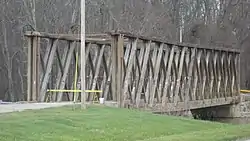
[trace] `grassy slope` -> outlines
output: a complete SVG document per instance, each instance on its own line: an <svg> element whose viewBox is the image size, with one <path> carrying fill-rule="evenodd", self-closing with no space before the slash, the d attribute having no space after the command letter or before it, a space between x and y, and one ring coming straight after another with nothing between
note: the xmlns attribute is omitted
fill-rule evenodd
<svg viewBox="0 0 250 141"><path fill-rule="evenodd" d="M250 137L250 125L239 126L219 123L192 120L190 119L180 118L155 115L148 113L122 109L98 107L92 107L84 111L78 109L74 111L71 107L65 107L63 108L57 108L34 111L30 111L0 115L0 141L47 141L49 140L58 141L121 141L125 140L129 141L140 140L157 141L180 140L190 141L201 140L228 140L246 136Z"/></svg>

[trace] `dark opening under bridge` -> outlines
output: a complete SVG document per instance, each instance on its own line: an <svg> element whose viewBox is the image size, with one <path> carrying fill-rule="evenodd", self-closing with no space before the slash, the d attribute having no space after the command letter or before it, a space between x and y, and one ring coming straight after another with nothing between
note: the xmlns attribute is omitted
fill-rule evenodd
<svg viewBox="0 0 250 141"><path fill-rule="evenodd" d="M86 89L91 90L103 90L99 97L103 97L109 101L117 101L120 107L127 107L128 105L133 107L150 109L154 111L171 111L192 109L223 105L235 103L239 100L240 89L239 72L240 51L237 49L211 46L207 47L202 47L197 45L173 43L134 35L128 33L116 32L105 34L90 34L86 35ZM80 61L76 61L78 57L77 53L80 47L80 36L67 34L54 34L39 32L26 32L28 50L27 79L27 101L35 101L42 102L48 100L47 89L73 89L75 84L79 90L80 75L74 76L76 68L80 73ZM72 101L74 98L79 99L80 96L71 92L54 92L50 98L51 101ZM93 93L87 93L87 100L92 101L94 97Z"/></svg>

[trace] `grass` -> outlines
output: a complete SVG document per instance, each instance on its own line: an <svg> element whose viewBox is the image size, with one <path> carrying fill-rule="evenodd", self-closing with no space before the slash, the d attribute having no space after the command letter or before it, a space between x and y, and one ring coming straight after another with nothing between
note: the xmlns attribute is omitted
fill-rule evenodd
<svg viewBox="0 0 250 141"><path fill-rule="evenodd" d="M195 120L177 117L155 115L150 113L124 109L111 108L96 106L83 111L79 109L72 110L72 107L54 108L49 109L10 113L11 114L0 114L0 141L137 141L167 141L171 140L176 141L199 141L197 140L206 141L221 141L234 140L239 138L250 137L250 125L235 125Z"/></svg>

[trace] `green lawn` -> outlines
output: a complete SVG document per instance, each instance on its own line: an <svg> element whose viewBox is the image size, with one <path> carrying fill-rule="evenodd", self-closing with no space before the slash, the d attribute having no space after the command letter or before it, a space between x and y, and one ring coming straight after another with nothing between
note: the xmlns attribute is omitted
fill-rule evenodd
<svg viewBox="0 0 250 141"><path fill-rule="evenodd" d="M194 141L198 140L205 141L221 141L232 140L244 137L250 137L250 125L234 125L193 120L184 118L155 115L150 113L134 111L134 110L111 108L97 106L95 107L91 107L83 111L79 109L72 110L72 107L55 108L33 111L28 111L16 113L4 114L0 114L0 141L134 141L138 140L145 141L167 141L171 140L190 141Z"/></svg>

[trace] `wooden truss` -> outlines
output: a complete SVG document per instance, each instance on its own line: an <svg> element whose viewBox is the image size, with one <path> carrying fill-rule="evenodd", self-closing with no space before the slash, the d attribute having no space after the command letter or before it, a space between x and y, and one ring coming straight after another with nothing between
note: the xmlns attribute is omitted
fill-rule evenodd
<svg viewBox="0 0 250 141"><path fill-rule="evenodd" d="M117 101L120 107L125 107L129 105L138 108L142 107L157 110L162 110L166 111L170 110L199 108L220 105L229 104L237 100L240 92L239 81L239 60L240 50L221 47L201 47L197 45L173 43L139 36L132 35L128 33L117 32L115 33L87 35L86 42L86 88L90 90L98 89L103 91L100 96L108 100ZM80 35L54 34L34 32L28 32L25 34L28 38L28 89L27 101L45 101L46 97L46 91L48 88L59 89L73 89L75 61L77 52L80 46ZM72 100L74 95L71 93L66 93L58 92L53 95L52 101ZM93 100L93 94L89 93L87 97L89 101ZM80 81L78 75L77 82L81 82ZM80 70L80 64L77 64ZM77 88L80 89L80 84Z"/></svg>

